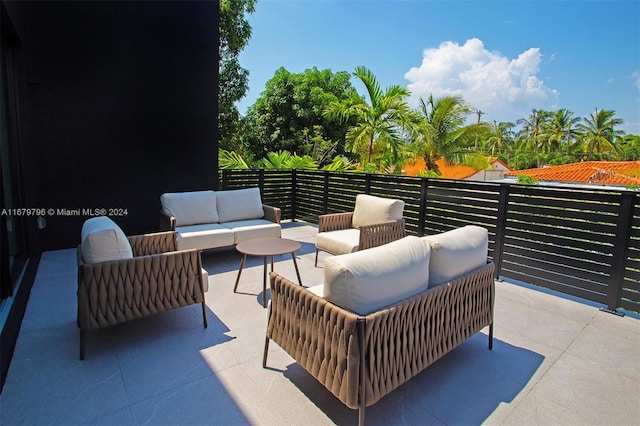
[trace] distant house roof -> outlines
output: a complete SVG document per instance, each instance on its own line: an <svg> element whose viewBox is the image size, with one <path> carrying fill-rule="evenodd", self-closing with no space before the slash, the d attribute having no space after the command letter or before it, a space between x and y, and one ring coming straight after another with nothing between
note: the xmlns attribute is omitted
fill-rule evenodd
<svg viewBox="0 0 640 426"><path fill-rule="evenodd" d="M441 177L447 179L457 179L462 180L467 179L475 175L479 171L472 167L462 164L451 165L443 158L441 158L435 162L439 169ZM426 164L423 158L420 158L413 163L405 165L404 168L406 175L411 176L417 176L421 171L426 170ZM489 161L490 165L499 164L506 170L510 170L509 167L496 157L492 157Z"/></svg>
<svg viewBox="0 0 640 426"><path fill-rule="evenodd" d="M505 173L505 177L511 176L526 175L538 180L545 181L600 184L611 185L640 185L640 161L587 161L562 165L514 171Z"/></svg>

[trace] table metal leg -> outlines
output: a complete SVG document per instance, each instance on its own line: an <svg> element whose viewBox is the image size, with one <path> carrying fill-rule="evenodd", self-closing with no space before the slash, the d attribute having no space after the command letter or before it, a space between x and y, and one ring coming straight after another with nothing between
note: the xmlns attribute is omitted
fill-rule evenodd
<svg viewBox="0 0 640 426"><path fill-rule="evenodd" d="M302 286L302 283L299 271L294 252L291 253L292 258L295 268L298 280L300 286Z"/></svg>
<svg viewBox="0 0 640 426"><path fill-rule="evenodd" d="M264 268L263 287L263 292L262 301L263 307L266 307L266 297L267 269L267 257L269 256L264 256Z"/></svg>
<svg viewBox="0 0 640 426"><path fill-rule="evenodd" d="M241 273L247 257L247 254L244 254L240 264L238 272L237 277L234 288L234 293L236 292L238 284L240 279Z"/></svg>

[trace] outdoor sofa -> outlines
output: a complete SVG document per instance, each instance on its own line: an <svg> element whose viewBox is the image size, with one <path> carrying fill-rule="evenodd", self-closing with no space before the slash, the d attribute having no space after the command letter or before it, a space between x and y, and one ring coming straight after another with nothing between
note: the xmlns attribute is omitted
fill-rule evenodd
<svg viewBox="0 0 640 426"><path fill-rule="evenodd" d="M359 410L359 423L364 424L365 407L370 406L429 366L477 332L489 325L489 346L491 350L493 336L494 264L487 260L488 235L486 229L476 226L467 226L444 233L422 238L411 236L377 247L349 254L330 257L325 260L324 284L306 289L275 273L271 273L271 302L269 308L263 362L266 368L270 339L276 343L343 403L348 407Z"/></svg>
<svg viewBox="0 0 640 426"><path fill-rule="evenodd" d="M199 250L176 250L176 233L172 231L126 237L120 227L108 217L101 216L89 219L84 222L81 232L81 242L77 249L78 278L77 303L77 324L80 329L80 360L85 358L85 335L87 331L96 330L170 310L198 303L202 306L203 324L207 327L206 307L204 294L208 289L208 274L202 267Z"/></svg>
<svg viewBox="0 0 640 426"><path fill-rule="evenodd" d="M271 206L263 205L259 188L249 188L236 190L216 191L209 190L161 194L160 229L176 231L177 235L177 249L197 249L202 250L236 245L243 241L256 238L281 238L281 209Z"/></svg>

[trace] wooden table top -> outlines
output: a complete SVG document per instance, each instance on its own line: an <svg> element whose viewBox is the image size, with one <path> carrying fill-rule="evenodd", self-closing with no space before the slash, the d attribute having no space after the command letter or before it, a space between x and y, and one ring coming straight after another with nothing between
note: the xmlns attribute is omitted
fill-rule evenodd
<svg viewBox="0 0 640 426"><path fill-rule="evenodd" d="M236 249L241 253L254 256L272 256L295 252L301 248L301 244L296 241L284 238L260 238L256 239L247 240L237 244Z"/></svg>

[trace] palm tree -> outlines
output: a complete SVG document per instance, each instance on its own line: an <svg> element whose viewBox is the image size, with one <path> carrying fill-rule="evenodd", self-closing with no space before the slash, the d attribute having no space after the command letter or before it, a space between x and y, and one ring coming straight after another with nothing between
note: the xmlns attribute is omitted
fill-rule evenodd
<svg viewBox="0 0 640 426"><path fill-rule="evenodd" d="M572 145L572 141L576 140L578 136L578 132L574 126L581 120L577 117L573 117L573 112L563 108L558 110L551 116L546 124L545 132L545 136L550 142L550 144L555 145L559 155L562 156L563 152L568 156Z"/></svg>
<svg viewBox="0 0 640 426"><path fill-rule="evenodd" d="M594 113L590 114L590 117L584 117L582 123L578 124L577 128L583 135L584 150L590 160L594 152L596 152L600 160L604 151L610 156L611 152L619 151L616 144L618 139L624 135L624 132L620 130L615 130L615 126L622 124L623 120L615 117L615 111L611 110L599 110L596 108Z"/></svg>
<svg viewBox="0 0 640 426"><path fill-rule="evenodd" d="M520 133L520 139L525 146L530 149L533 148L536 156L536 163L537 167L541 167L540 150L543 145L541 140L541 136L545 120L550 115L547 111L532 109L531 115L527 118L518 119L517 124L524 125Z"/></svg>
<svg viewBox="0 0 640 426"><path fill-rule="evenodd" d="M458 164L462 163L471 165L475 167L489 165L486 156L479 156L477 152L468 149L477 133L478 126L465 126L466 119L472 112L472 108L459 96L447 96L436 99L431 95L426 103L423 98L419 99L417 122L414 129L415 134L414 143L415 152L423 157L427 168L439 174L439 170L436 161L443 157L451 164ZM482 162L478 162L479 157L482 157Z"/></svg>
<svg viewBox="0 0 640 426"><path fill-rule="evenodd" d="M494 121L493 124L489 125L489 135L484 145L489 149L489 153L493 156L500 154L506 154L507 162L509 158L509 148L513 145L514 139L514 134L513 129L516 125L511 122L498 122Z"/></svg>
<svg viewBox="0 0 640 426"><path fill-rule="evenodd" d="M403 142L402 128L408 125L410 112L405 100L410 94L406 88L398 85L390 86L383 92L372 72L365 67L359 66L353 74L365 85L370 104L362 97L355 95L346 102L332 102L326 109L324 113L328 118L336 118L345 123L353 117L356 123L347 130L346 137L346 147L354 152L366 155L366 162L371 164L376 144L380 145L384 151L390 151L392 159L396 162L400 157L400 153Z"/></svg>

